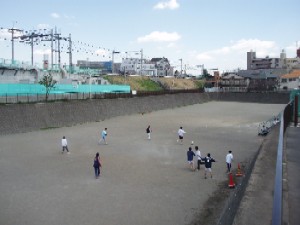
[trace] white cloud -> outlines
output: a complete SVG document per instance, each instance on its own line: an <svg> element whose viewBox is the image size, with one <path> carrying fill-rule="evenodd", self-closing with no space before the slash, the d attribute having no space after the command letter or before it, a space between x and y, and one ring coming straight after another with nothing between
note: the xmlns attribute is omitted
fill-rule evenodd
<svg viewBox="0 0 300 225"><path fill-rule="evenodd" d="M50 27L50 25L48 24L38 24L37 27L37 29L49 29Z"/></svg>
<svg viewBox="0 0 300 225"><path fill-rule="evenodd" d="M140 37L136 40L139 42L171 42L178 41L181 37L177 32L167 33L169 32L164 32L154 31L149 34L142 37Z"/></svg>
<svg viewBox="0 0 300 225"><path fill-rule="evenodd" d="M212 56L208 53L201 53L197 55L197 59L202 61L203 60L211 60L212 58Z"/></svg>
<svg viewBox="0 0 300 225"><path fill-rule="evenodd" d="M76 18L73 16L71 16L64 14L64 18L68 20L72 20Z"/></svg>
<svg viewBox="0 0 300 225"><path fill-rule="evenodd" d="M60 18L60 15L57 13L51 13L51 17L55 18L56 19Z"/></svg>
<svg viewBox="0 0 300 225"><path fill-rule="evenodd" d="M9 33L7 29L0 29L0 41L2 39L6 39L11 38L11 33Z"/></svg>
<svg viewBox="0 0 300 225"><path fill-rule="evenodd" d="M96 54L101 55L106 55L104 56L108 55L108 52L106 50L102 49L99 49L95 51Z"/></svg>
<svg viewBox="0 0 300 225"><path fill-rule="evenodd" d="M231 42L231 45L212 50L198 53L195 57L199 63L204 64L208 67L218 67L224 70L228 70L232 69L241 68L246 69L246 65L247 57L246 53L252 50L256 52L256 57L262 58L267 56L272 57L278 57L281 51L278 47L274 41L267 41L255 39L243 39Z"/></svg>
<svg viewBox="0 0 300 225"><path fill-rule="evenodd" d="M163 10L164 9L169 9L173 10L179 8L180 5L179 4L177 1L178 0L170 0L168 1L160 2L155 5L154 8L155 9Z"/></svg>
<svg viewBox="0 0 300 225"><path fill-rule="evenodd" d="M252 50L257 52L260 51L265 52L267 49L267 51L275 47L276 46L275 42L271 41L264 41L256 39L247 39L249 40L242 39L233 44L230 48L231 48L234 50L240 51L244 52Z"/></svg>
<svg viewBox="0 0 300 225"><path fill-rule="evenodd" d="M167 48L175 48L176 46L176 44L172 42L173 43L169 43L167 46Z"/></svg>
<svg viewBox="0 0 300 225"><path fill-rule="evenodd" d="M51 49L36 49L35 51L34 49L34 54L37 55L45 55L43 54L50 55L51 53Z"/></svg>
<svg viewBox="0 0 300 225"><path fill-rule="evenodd" d="M256 52L257 53L257 57L264 57L268 55L276 54L276 53L278 49L276 46L275 42L271 41L264 41L256 39L252 39L244 40L246 39L241 39L236 42L232 42L232 46L226 46L218 49L210 50L212 51L203 52L197 55L197 59L202 60L211 60L216 58L217 57L221 56L223 57L227 55L242 54L246 54L246 52L252 50ZM275 52L273 51L276 50Z"/></svg>
<svg viewBox="0 0 300 225"><path fill-rule="evenodd" d="M285 49L287 56L294 57L296 57L297 53L297 49L299 48L300 41L299 41L292 43L288 46L285 47ZM283 49L280 49L280 53L282 50Z"/></svg>

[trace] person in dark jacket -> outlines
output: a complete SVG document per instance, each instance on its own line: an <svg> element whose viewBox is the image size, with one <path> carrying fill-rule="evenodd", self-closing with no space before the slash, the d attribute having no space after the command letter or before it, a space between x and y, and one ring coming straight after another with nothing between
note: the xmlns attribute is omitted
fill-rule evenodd
<svg viewBox="0 0 300 225"><path fill-rule="evenodd" d="M212 162L216 162L215 159L212 158L209 152L206 157L202 158L203 162L204 160L205 168L205 180L207 177L207 172L209 172L212 179L212 172L211 168L212 166Z"/></svg>
<svg viewBox="0 0 300 225"><path fill-rule="evenodd" d="M146 129L147 137L148 135L148 140L151 140L151 135L152 129L151 131L150 124Z"/></svg>
<svg viewBox="0 0 300 225"><path fill-rule="evenodd" d="M189 147L189 150L187 152L187 160L191 170L194 171L195 171L194 167L194 163L193 158L195 155L196 154L192 151L192 147Z"/></svg>
<svg viewBox="0 0 300 225"><path fill-rule="evenodd" d="M99 153L97 152L95 157L94 160L93 166L95 171L95 178L98 179L100 175L100 169L101 165Z"/></svg>

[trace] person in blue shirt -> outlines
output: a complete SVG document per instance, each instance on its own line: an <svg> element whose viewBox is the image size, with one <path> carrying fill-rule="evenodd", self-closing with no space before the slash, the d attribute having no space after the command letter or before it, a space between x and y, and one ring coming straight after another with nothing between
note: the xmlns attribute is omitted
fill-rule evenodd
<svg viewBox="0 0 300 225"><path fill-rule="evenodd" d="M192 147L189 147L189 150L187 152L187 160L191 170L194 171L195 171L193 158L195 155L196 154L192 151Z"/></svg>
<svg viewBox="0 0 300 225"><path fill-rule="evenodd" d="M97 143L100 144L103 140L104 142L107 146L106 136L107 138L107 128L106 128L102 131L101 136L101 138L99 142Z"/></svg>

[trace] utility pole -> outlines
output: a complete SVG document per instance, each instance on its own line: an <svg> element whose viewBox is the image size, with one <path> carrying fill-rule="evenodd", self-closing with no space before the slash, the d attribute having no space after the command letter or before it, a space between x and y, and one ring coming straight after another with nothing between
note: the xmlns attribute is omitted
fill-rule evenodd
<svg viewBox="0 0 300 225"><path fill-rule="evenodd" d="M21 40L21 42L25 42L24 41L28 44L30 44L31 48L31 65L33 66L34 61L33 54L34 46L34 42L39 40L43 41L42 39L45 37L49 36L49 34L37 33L35 31L31 31L30 34L26 35L23 35L19 37Z"/></svg>
<svg viewBox="0 0 300 225"><path fill-rule="evenodd" d="M180 74L182 78L182 59L183 58L179 59L181 62L181 69Z"/></svg>
<svg viewBox="0 0 300 225"><path fill-rule="evenodd" d="M54 53L53 44L53 29L51 29L51 68L53 71L53 66L54 62L53 59L53 51Z"/></svg>
<svg viewBox="0 0 300 225"><path fill-rule="evenodd" d="M14 35L15 31L20 32L24 31L16 28L14 28L14 24L13 22L13 27L10 29L8 29L9 33L10 31L12 35L11 37L12 47L12 64L14 64L14 40L16 37Z"/></svg>
<svg viewBox="0 0 300 225"><path fill-rule="evenodd" d="M32 32L31 39L31 43L30 41L31 49L31 64L33 67L33 34Z"/></svg>
<svg viewBox="0 0 300 225"><path fill-rule="evenodd" d="M68 38L69 44L69 51L67 52L69 55L69 73L72 73L73 72L72 59L72 45L71 34L69 34L69 40Z"/></svg>
<svg viewBox="0 0 300 225"><path fill-rule="evenodd" d="M141 75L142 77L143 67L143 49L141 49L141 68L140 73L141 71Z"/></svg>
<svg viewBox="0 0 300 225"><path fill-rule="evenodd" d="M58 33L57 34L57 30L55 26L54 40L55 38L55 49L54 51L58 53L58 62L59 68L61 63L60 48L60 40L63 39L59 36L62 34Z"/></svg>
<svg viewBox="0 0 300 225"><path fill-rule="evenodd" d="M58 63L60 69L61 61L60 48L60 34L57 34L58 44Z"/></svg>

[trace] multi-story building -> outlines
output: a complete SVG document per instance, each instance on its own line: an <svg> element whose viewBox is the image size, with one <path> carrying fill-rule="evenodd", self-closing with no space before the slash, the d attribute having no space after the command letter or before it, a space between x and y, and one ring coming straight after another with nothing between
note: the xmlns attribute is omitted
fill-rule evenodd
<svg viewBox="0 0 300 225"><path fill-rule="evenodd" d="M228 73L221 77L221 78L219 82L219 87L221 87L223 92L246 92L251 79L240 76L234 73Z"/></svg>
<svg viewBox="0 0 300 225"><path fill-rule="evenodd" d="M300 55L299 49L298 48L297 53L297 57L293 58L287 58L284 50L283 49L281 53L279 58L271 58L267 56L268 57L262 58L257 58L256 56L256 52L251 51L247 53L247 70L269 69L291 69L300 68L300 58L298 55Z"/></svg>
<svg viewBox="0 0 300 225"><path fill-rule="evenodd" d="M151 63L155 64L155 66L157 70L157 76L161 77L168 76L173 76L173 69L170 64L168 59L163 57L164 58L153 58L151 59Z"/></svg>
<svg viewBox="0 0 300 225"><path fill-rule="evenodd" d="M120 73L125 74L132 75L139 74L137 75L150 76L157 76L157 69L155 68L155 64L152 63L145 59L137 58L125 58L124 60L123 58L120 68Z"/></svg>
<svg viewBox="0 0 300 225"><path fill-rule="evenodd" d="M112 71L112 62L110 61L96 61L82 60L78 60L77 63L77 67L79 67L81 69L92 69L101 71L102 74L111 73Z"/></svg>

